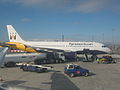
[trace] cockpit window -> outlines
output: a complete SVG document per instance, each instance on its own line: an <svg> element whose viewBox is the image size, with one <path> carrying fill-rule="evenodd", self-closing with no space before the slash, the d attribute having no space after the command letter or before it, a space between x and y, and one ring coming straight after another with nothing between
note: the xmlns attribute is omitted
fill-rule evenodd
<svg viewBox="0 0 120 90"><path fill-rule="evenodd" d="M104 45L104 46L101 47L108 47Z"/></svg>

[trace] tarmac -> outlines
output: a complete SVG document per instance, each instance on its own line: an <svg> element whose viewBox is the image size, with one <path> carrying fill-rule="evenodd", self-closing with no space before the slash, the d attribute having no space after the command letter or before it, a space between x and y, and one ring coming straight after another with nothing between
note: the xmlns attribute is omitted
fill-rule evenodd
<svg viewBox="0 0 120 90"><path fill-rule="evenodd" d="M84 68L89 69L91 73L90 72L90 76L87 77L81 76L74 77L72 78L64 74L64 66L68 63L56 64L49 64L49 66L53 66L54 67L51 71L43 73L29 72L22 71L19 67L9 68L0 68L0 78L4 79L2 80L4 81L0 81L0 90L120 90L120 62L118 62L115 64L97 64L96 62L90 63L92 62L83 62L77 61L79 62L71 62L77 64Z"/></svg>

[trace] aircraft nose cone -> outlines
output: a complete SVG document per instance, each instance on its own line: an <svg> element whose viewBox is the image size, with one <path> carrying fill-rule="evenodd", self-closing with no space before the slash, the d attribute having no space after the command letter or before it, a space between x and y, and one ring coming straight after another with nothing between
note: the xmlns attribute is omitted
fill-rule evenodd
<svg viewBox="0 0 120 90"><path fill-rule="evenodd" d="M110 48L106 48L106 52L111 53L112 50Z"/></svg>

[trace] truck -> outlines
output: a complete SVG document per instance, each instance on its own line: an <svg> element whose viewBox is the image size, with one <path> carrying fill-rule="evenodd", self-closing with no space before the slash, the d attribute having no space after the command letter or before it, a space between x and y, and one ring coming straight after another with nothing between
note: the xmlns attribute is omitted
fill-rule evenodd
<svg viewBox="0 0 120 90"><path fill-rule="evenodd" d="M11 67L16 66L16 63L29 62L31 62L38 58L40 59L45 58L46 58L46 54L44 53L18 53L14 54L6 54L5 59L4 57L4 62L3 62L6 67Z"/></svg>

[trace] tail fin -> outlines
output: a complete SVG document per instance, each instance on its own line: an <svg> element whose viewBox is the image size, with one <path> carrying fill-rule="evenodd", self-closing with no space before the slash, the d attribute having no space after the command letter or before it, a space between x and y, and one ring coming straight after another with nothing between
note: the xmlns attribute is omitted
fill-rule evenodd
<svg viewBox="0 0 120 90"><path fill-rule="evenodd" d="M15 30L12 25L7 25L7 28L9 40L11 42L26 42L23 40L22 39L19 35Z"/></svg>

